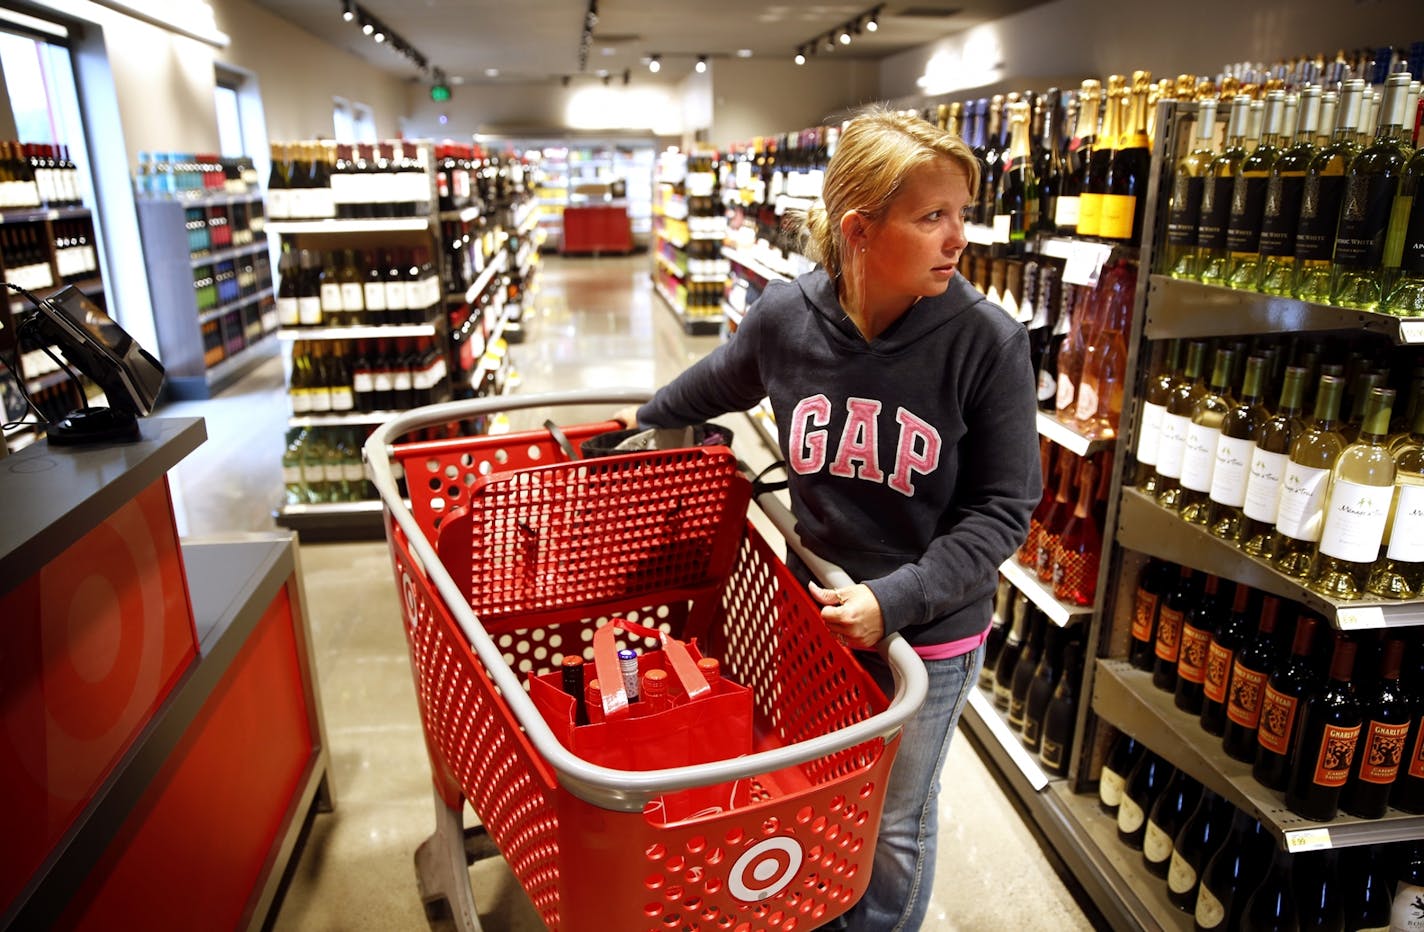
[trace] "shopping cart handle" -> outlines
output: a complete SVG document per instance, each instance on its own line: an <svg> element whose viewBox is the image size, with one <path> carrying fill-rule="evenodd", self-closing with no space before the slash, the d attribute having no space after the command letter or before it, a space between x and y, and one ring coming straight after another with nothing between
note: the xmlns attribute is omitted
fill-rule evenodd
<svg viewBox="0 0 1424 932"><path fill-rule="evenodd" d="M579 798L605 809L637 812L658 796L676 790L720 784L800 765L875 739L891 739L920 707L927 693L927 674L919 657L902 637L893 634L876 645L893 672L896 692L886 710L828 734L736 758L664 770L626 771L596 765L574 755L559 741L478 619L401 497L391 465L395 439L424 428L501 411L569 405L625 405L646 402L652 394L642 389L577 391L449 402L409 410L377 426L362 449L370 477L394 523L400 528L415 559L444 602L531 743L557 775L561 786ZM825 582L838 586L852 583L847 573L806 551L794 529L794 521L779 500L757 501L795 550Z"/></svg>

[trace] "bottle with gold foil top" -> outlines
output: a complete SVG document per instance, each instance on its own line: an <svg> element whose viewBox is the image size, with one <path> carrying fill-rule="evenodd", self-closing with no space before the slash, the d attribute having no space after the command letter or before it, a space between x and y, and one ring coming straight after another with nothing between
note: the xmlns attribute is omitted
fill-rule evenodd
<svg viewBox="0 0 1424 932"><path fill-rule="evenodd" d="M1265 99L1263 128L1257 145L1243 161L1233 189L1231 211L1228 223L1227 248L1230 260L1229 285L1237 289L1254 290L1257 282L1265 202L1271 169L1283 151L1286 138L1282 132L1285 104L1284 91L1269 91Z"/></svg>
<svg viewBox="0 0 1424 932"><path fill-rule="evenodd" d="M1222 424L1232 403L1228 390L1236 352L1231 349L1221 348L1216 351L1207 391L1196 401L1188 429L1179 481L1181 490L1178 509L1183 520L1195 524L1207 524L1209 498Z"/></svg>
<svg viewBox="0 0 1424 932"><path fill-rule="evenodd" d="M1218 101L1214 96L1199 102L1196 115L1193 147L1178 161L1174 171L1169 207L1163 269L1172 278L1195 280L1199 277L1197 239L1206 173L1216 153L1214 145Z"/></svg>
<svg viewBox="0 0 1424 932"><path fill-rule="evenodd" d="M1223 146L1210 163L1205 176L1197 240L1198 250L1197 261L1198 277L1205 284L1228 285L1230 276L1230 256L1226 248L1233 194L1237 178L1247 154L1251 100L1243 94L1232 98L1226 136Z"/></svg>
<svg viewBox="0 0 1424 932"><path fill-rule="evenodd" d="M1373 388L1367 397L1358 440L1345 449L1334 464L1321 535L1316 552L1309 587L1335 599L1358 599L1364 594L1371 570L1379 554L1394 488L1395 464L1388 448L1389 422L1395 395L1393 389Z"/></svg>
<svg viewBox="0 0 1424 932"><path fill-rule="evenodd" d="M1300 90L1293 143L1272 163L1267 183L1259 248L1260 260L1257 267L1257 291L1285 296L1291 294L1297 228L1307 167L1318 150L1314 141L1321 115L1322 93L1319 85L1311 85Z"/></svg>
<svg viewBox="0 0 1424 932"><path fill-rule="evenodd" d="M1395 469L1392 525L1388 533L1388 543L1384 555L1371 572L1367 585L1368 595L1391 599L1409 599L1424 596L1424 405L1415 410L1408 442L1398 445L1395 450Z"/></svg>
<svg viewBox="0 0 1424 932"><path fill-rule="evenodd" d="M1202 376L1207 346L1204 341L1194 340L1187 343L1187 361L1182 374L1169 395L1161 421L1161 433L1157 456L1158 485L1156 498L1159 505L1176 511L1179 507L1182 494L1180 480L1188 433L1196 402L1206 391Z"/></svg>
<svg viewBox="0 0 1424 932"><path fill-rule="evenodd" d="M1268 361L1262 356L1252 356L1247 361L1240 399L1231 404L1222 422L1211 486L1207 522L1213 536L1232 541L1240 540L1246 520L1243 511L1255 445L1255 433L1271 415L1260 401Z"/></svg>
<svg viewBox="0 0 1424 932"><path fill-rule="evenodd" d="M1080 198L1077 232L1080 236L1100 236L1104 197L1108 192L1108 175L1121 132L1120 124L1123 98L1128 92L1125 85L1126 79L1123 75L1110 75L1103 97L1102 129L1096 138L1088 165L1086 180Z"/></svg>
<svg viewBox="0 0 1424 932"><path fill-rule="evenodd" d="M1150 143L1147 127L1151 74L1147 71L1135 71L1133 76L1130 94L1127 99L1126 123L1120 127L1120 136L1110 164L1099 224L1099 237L1140 244L1151 160Z"/></svg>
<svg viewBox="0 0 1424 932"><path fill-rule="evenodd" d="M1341 89L1332 142L1318 152L1308 166L1302 193L1301 209L1297 231L1294 278L1292 293L1294 297L1318 303L1329 303L1332 263L1337 229L1349 165L1362 149L1356 139L1365 85L1359 78L1345 81Z"/></svg>
<svg viewBox="0 0 1424 932"><path fill-rule="evenodd" d="M995 203L993 222L993 238L995 242L1008 244L1011 252L1021 252L1027 236L1035 230L1039 211L1039 185L1032 159L1029 134L1030 106L1026 101L1018 100L1007 106L1010 142L1008 150L1002 161L1002 173Z"/></svg>
<svg viewBox="0 0 1424 932"><path fill-rule="evenodd" d="M1342 378L1323 375L1317 391L1313 421L1293 443L1282 480L1276 521L1277 539L1273 562L1282 573L1302 579L1309 577L1315 549L1323 524L1332 470L1346 443L1340 431L1339 413L1344 384Z"/></svg>
<svg viewBox="0 0 1424 932"><path fill-rule="evenodd" d="M1086 187L1091 164L1091 157L1096 144L1101 92L1101 83L1093 78L1082 82L1078 95L1078 112L1076 126L1068 146L1063 184L1055 206L1054 225L1058 234L1072 236L1078 233L1081 205L1081 196Z"/></svg>

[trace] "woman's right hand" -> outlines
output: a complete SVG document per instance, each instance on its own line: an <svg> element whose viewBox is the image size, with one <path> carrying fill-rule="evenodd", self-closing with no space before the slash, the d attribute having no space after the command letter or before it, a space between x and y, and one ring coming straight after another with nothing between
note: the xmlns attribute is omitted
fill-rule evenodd
<svg viewBox="0 0 1424 932"><path fill-rule="evenodd" d="M636 428L638 425L637 417L638 405L630 405L621 409L614 414L612 418L623 424L625 428Z"/></svg>

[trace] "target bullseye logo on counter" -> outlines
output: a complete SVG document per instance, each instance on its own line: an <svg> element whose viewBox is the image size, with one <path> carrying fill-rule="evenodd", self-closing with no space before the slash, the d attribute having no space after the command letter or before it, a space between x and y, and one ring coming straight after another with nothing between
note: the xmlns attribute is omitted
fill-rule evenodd
<svg viewBox="0 0 1424 932"><path fill-rule="evenodd" d="M796 875L804 859L804 853L799 843L793 838L783 836L766 839L747 849L732 866L727 881L728 891L737 899L748 902L758 902L774 896L786 887Z"/></svg>

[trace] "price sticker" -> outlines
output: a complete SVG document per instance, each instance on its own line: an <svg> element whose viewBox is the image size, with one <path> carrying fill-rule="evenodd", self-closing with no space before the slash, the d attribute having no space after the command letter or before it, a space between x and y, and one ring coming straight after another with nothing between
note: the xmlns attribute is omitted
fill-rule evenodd
<svg viewBox="0 0 1424 932"><path fill-rule="evenodd" d="M1329 828L1314 828L1303 830L1286 832L1284 836L1287 850L1292 853L1299 853L1309 851L1330 849L1332 846Z"/></svg>
<svg viewBox="0 0 1424 932"><path fill-rule="evenodd" d="M1111 252L1111 246L1105 244L1082 242L1074 242L1069 249L1062 277L1064 283L1086 286L1095 286L1101 269Z"/></svg>
<svg viewBox="0 0 1424 932"><path fill-rule="evenodd" d="M1342 630L1352 630L1384 627L1384 616L1382 608L1378 606L1365 606L1361 607L1342 608L1337 610L1337 619L1338 627Z"/></svg>
<svg viewBox="0 0 1424 932"><path fill-rule="evenodd" d="M1400 322L1400 337L1402 342L1410 344L1424 342L1424 320L1410 320Z"/></svg>

